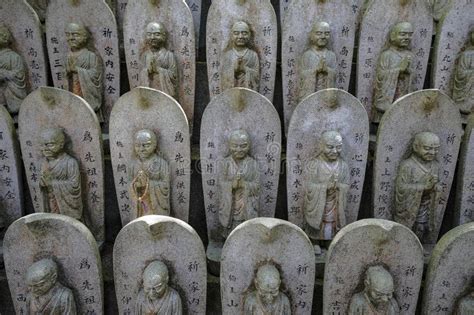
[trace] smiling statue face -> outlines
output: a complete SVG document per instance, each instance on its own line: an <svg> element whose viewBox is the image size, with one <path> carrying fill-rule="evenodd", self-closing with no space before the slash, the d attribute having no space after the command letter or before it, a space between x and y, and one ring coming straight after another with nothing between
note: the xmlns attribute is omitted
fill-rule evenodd
<svg viewBox="0 0 474 315"><path fill-rule="evenodd" d="M321 142L322 144L322 151L325 158L329 161L336 161L339 157L342 151L342 137L338 132L334 131L327 131L322 134L322 138Z"/></svg>
<svg viewBox="0 0 474 315"><path fill-rule="evenodd" d="M390 35L391 41L392 44L400 48L408 48L408 47L411 43L412 38L413 34L413 28L411 24L411 23L406 22L403 22L396 24L393 28Z"/></svg>
<svg viewBox="0 0 474 315"><path fill-rule="evenodd" d="M429 132L423 132L416 135L414 141L413 145L413 149L416 155L421 159L428 162L435 160L440 148L440 141L438 136L433 133Z"/></svg>
<svg viewBox="0 0 474 315"><path fill-rule="evenodd" d="M158 48L162 47L166 43L167 37L167 32L163 25L159 23L154 22L150 23L149 23L146 29L146 39L149 46L153 48Z"/></svg>
<svg viewBox="0 0 474 315"><path fill-rule="evenodd" d="M367 273L365 283L367 295L372 304L378 309L383 309L387 307L389 302L393 298L394 286L393 279L389 272L379 265L374 267L370 267Z"/></svg>
<svg viewBox="0 0 474 315"><path fill-rule="evenodd" d="M141 130L136 133L135 137L134 148L137 157L141 160L145 160L152 156L155 152L157 148L157 141L156 136L153 131L149 130Z"/></svg>
<svg viewBox="0 0 474 315"><path fill-rule="evenodd" d="M48 129L42 132L41 137L41 151L44 157L49 158L54 158L58 156L63 150L65 142L65 136L62 130L57 128L51 128L53 129Z"/></svg>
<svg viewBox="0 0 474 315"><path fill-rule="evenodd" d="M255 284L259 297L263 303L268 304L273 303L279 294L279 290L281 282L279 271L272 265L264 265L258 269Z"/></svg>
<svg viewBox="0 0 474 315"><path fill-rule="evenodd" d="M313 44L314 45L315 45L319 48L323 48L327 46L330 38L331 36L330 27L328 23L324 22L319 22L314 25L314 26L311 32L311 40Z"/></svg>
<svg viewBox="0 0 474 315"><path fill-rule="evenodd" d="M232 35L233 43L235 47L247 47L249 43L251 34L250 29L247 23L241 21L235 23L232 28Z"/></svg>
<svg viewBox="0 0 474 315"><path fill-rule="evenodd" d="M81 25L75 23L71 23L67 25L66 34L66 39L68 44L72 51L73 50L77 50L82 48L86 46L87 45L88 37L88 33L86 29Z"/></svg>
<svg viewBox="0 0 474 315"><path fill-rule="evenodd" d="M229 139L229 147L232 158L237 161L242 159L246 157L250 149L250 140L248 135L245 131L241 130L237 130L232 133Z"/></svg>

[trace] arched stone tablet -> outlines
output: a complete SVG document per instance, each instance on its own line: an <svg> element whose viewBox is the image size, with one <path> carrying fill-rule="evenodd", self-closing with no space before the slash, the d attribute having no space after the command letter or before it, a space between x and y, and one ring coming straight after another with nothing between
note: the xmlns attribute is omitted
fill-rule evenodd
<svg viewBox="0 0 474 315"><path fill-rule="evenodd" d="M54 86L81 94L91 106L98 115L100 121L107 121L113 106L120 94L120 63L117 27L114 14L104 0L50 0L47 11L46 26L46 36L51 70ZM78 32L76 28L85 29L89 32L86 49L77 54L72 54L67 40L66 31L71 33ZM77 24L73 32L70 24ZM78 45L78 39L74 45Z"/></svg>
<svg viewBox="0 0 474 315"><path fill-rule="evenodd" d="M464 115L472 112L474 107L474 88L472 85L474 78L473 72L474 68L473 62L474 58L474 3L469 1L453 1L452 5L441 20L436 37L434 52L432 77L433 87L441 90L452 97L456 105Z"/></svg>
<svg viewBox="0 0 474 315"><path fill-rule="evenodd" d="M11 117L5 107L0 106L0 184L0 210L0 228L2 229L7 227L14 221L22 216L24 211L23 206L23 196L22 173L20 155L20 150L16 131Z"/></svg>
<svg viewBox="0 0 474 315"><path fill-rule="evenodd" d="M97 245L92 234L83 224L76 220L63 215L42 213L25 216L14 222L7 231L4 241L4 256L6 273L15 310L17 314L32 314L40 311L29 301L36 297L29 289L28 279L37 279L37 275L52 269L50 265L56 265L57 271L57 282L51 290L54 290L52 300L42 311L49 314L54 311L71 314L74 307L78 314L103 314L103 289L101 261ZM39 280L52 281L44 276ZM29 311L27 305L31 305Z"/></svg>
<svg viewBox="0 0 474 315"><path fill-rule="evenodd" d="M380 117L373 116L378 112L375 107L389 107L396 98L402 96L397 94L406 94L401 92L405 90L412 92L423 88L429 55L432 36L433 21L426 0L373 0L367 6L360 26L359 47L357 61L357 76L356 95L366 108L370 118L374 118L378 121ZM403 83L405 88L396 90L393 86L397 86L402 83L401 79L397 81L399 74L395 72L390 72L391 66L396 68L398 61L385 64L385 61L380 59L383 52L390 53L390 33L394 26L401 22L407 22L411 23L413 33L410 46L404 48L405 54L410 56L406 66L408 74L404 74ZM379 79L380 83L380 92L376 93L377 87L376 82L378 63L382 63ZM396 79L388 79L391 74ZM387 71L387 75L383 75L383 71ZM380 97L379 101L375 102L378 97ZM390 58L390 54L385 57Z"/></svg>
<svg viewBox="0 0 474 315"><path fill-rule="evenodd" d="M67 91L50 87L41 87L26 98L22 105L19 117L19 131L22 154L27 179L34 208L36 212L56 212L69 215L82 220L91 231L99 245L105 241L104 212L104 182L102 138L100 126L96 116L90 106L81 98ZM46 143L55 142L61 133L64 135L64 149L59 148L58 154L49 161L44 152ZM44 178L49 178L50 183L46 185L41 184Z"/></svg>
<svg viewBox="0 0 474 315"><path fill-rule="evenodd" d="M45 21L46 16L46 12L49 0L27 0L27 1L37 14L39 18L42 23Z"/></svg>
<svg viewBox="0 0 474 315"><path fill-rule="evenodd" d="M373 277L383 277L385 283L393 282L390 291L394 296L388 301L388 307L397 311L400 307L400 313L387 312L382 314L415 314L423 271L423 249L415 234L405 227L392 221L376 219L364 219L353 223L343 228L332 241L328 251L324 274L323 299L323 314L369 314L369 310L373 306L370 299L361 298L365 289L369 290L378 289ZM369 279L369 283L364 285L365 279Z"/></svg>
<svg viewBox="0 0 474 315"><path fill-rule="evenodd" d="M177 1L173 0L136 0L128 3L124 19L124 43L130 87L144 86L160 90L175 98L183 108L191 125L193 121L195 86L195 63L196 57L194 29L192 15L184 0ZM157 34L161 32L167 34L164 39L156 39Z"/></svg>
<svg viewBox="0 0 474 315"><path fill-rule="evenodd" d="M220 252L224 240L232 228L240 221L258 216L273 217L275 210L280 169L281 141L281 126L278 114L269 100L258 93L245 88L234 88L226 91L211 101L204 112L201 123L200 146L202 181L206 211L206 217L209 239L207 254L210 261L219 262ZM229 183L237 178L241 180L238 186L247 191L242 201L246 209L239 218L235 218L235 213L231 210L234 203L231 199L233 195ZM245 142L248 152L238 153L236 158L243 161L240 166L233 165L233 156L229 146L232 138L238 147L241 141ZM236 146L235 151L240 151Z"/></svg>
<svg viewBox="0 0 474 315"><path fill-rule="evenodd" d="M448 232L439 240L434 249L428 267L423 297L423 309L422 314L458 314L463 315L468 314L473 311L472 297L472 293L474 289L473 277L474 273L474 266L472 262L474 258L474 223L468 223L453 229ZM465 306L465 309L470 309L470 312L465 310L461 311L461 304L470 304ZM471 300L470 303L466 300Z"/></svg>
<svg viewBox="0 0 474 315"><path fill-rule="evenodd" d="M373 182L374 217L383 219L398 220L408 225L414 224L418 211L421 207L421 195L426 189L431 190L425 194L432 194L433 200L429 204L427 225L429 223L431 231L424 235L423 244L435 244L437 239L446 206L454 174L462 132L460 116L451 99L438 90L422 90L405 96L397 101L384 115L378 130ZM426 131L431 134L430 139L434 135L439 139L438 148L433 148L429 145L430 156L428 161L425 157L419 158L413 149L419 136L420 144L425 142ZM433 187L427 187L430 180ZM407 171L413 175L409 177ZM396 180L399 174L398 185ZM414 203L409 206L410 201Z"/></svg>
<svg viewBox="0 0 474 315"><path fill-rule="evenodd" d="M306 213L325 208L324 202L311 206L311 201L307 202L306 198L314 199L308 195L315 192L314 198L326 198L326 192L330 185L331 178L322 179L329 164L326 164L322 146L324 132L338 132L342 138L342 150L337 158L338 165L334 173L329 172L327 176L336 176L339 206L343 201L346 205L344 209L337 210L340 227L355 221L359 211L367 161L369 137L369 123L366 111L358 99L343 90L329 89L317 92L308 97L296 107L290 122L287 140L287 173L288 217L289 221L303 228L305 224ZM312 191L309 185L318 186L317 191Z"/></svg>
<svg viewBox="0 0 474 315"><path fill-rule="evenodd" d="M265 286L264 281L279 276L281 282L278 295L274 299L274 314L310 314L312 309L312 303L315 273L315 262L314 253L311 243L302 230L293 224L283 220L271 218L255 218L242 224L231 233L224 246L222 253L222 258L220 283L221 287L222 310L223 314L260 314L264 313L258 305L259 293L254 284L259 281L260 286Z"/></svg>
<svg viewBox="0 0 474 315"><path fill-rule="evenodd" d="M322 89L333 88L348 90L351 74L351 65L354 46L356 20L357 16L352 10L350 0L340 0L319 1L311 0L292 0L285 15L282 25L282 72L285 126L287 131L291 115L296 106L307 96Z"/></svg>
<svg viewBox="0 0 474 315"><path fill-rule="evenodd" d="M204 247L201 240L193 228L183 221L165 216L151 215L134 220L122 229L116 239L114 246L114 274L116 293L120 315L129 312L133 314L138 313L148 295L142 291L148 277L156 273L149 272L150 265L165 265L169 275L168 291L163 298L157 300L156 305L162 308L160 314L166 310L165 314L205 314L206 308L206 296L207 276L206 261ZM180 300L182 313L170 310L177 305Z"/></svg>
<svg viewBox="0 0 474 315"><path fill-rule="evenodd" d="M2 71L7 71L2 76L0 92L0 104L6 106L11 114L17 116L21 103L28 94L40 86L44 86L48 84L46 65L46 56L44 50L43 34L38 16L28 3L24 0L4 0L0 5L0 17L1 23L0 33L4 36L10 36L10 42L0 44L0 62L2 66Z"/></svg>
<svg viewBox="0 0 474 315"><path fill-rule="evenodd" d="M211 98L232 87L242 87L252 89L260 93L272 101L274 92L277 50L277 25L275 12L269 0L214 0L209 9L207 20L206 40L207 52L207 63L209 83L209 91ZM233 26L238 27L237 33L247 32L246 39L241 39L242 43L238 44L238 50L234 49L236 40L232 39L234 35Z"/></svg>
<svg viewBox="0 0 474 315"><path fill-rule="evenodd" d="M134 176L131 164L138 163L139 159L134 151L135 136L138 131L147 129L153 131L157 138L157 159L164 161L163 172L168 167L169 197L169 214L186 222L188 218L190 191L190 169L191 161L189 129L184 111L174 99L162 92L148 88L138 87L123 95L115 105L110 121L110 138L111 154L115 184L122 222L123 226L137 217L136 209L130 189ZM156 176L153 180L159 180Z"/></svg>

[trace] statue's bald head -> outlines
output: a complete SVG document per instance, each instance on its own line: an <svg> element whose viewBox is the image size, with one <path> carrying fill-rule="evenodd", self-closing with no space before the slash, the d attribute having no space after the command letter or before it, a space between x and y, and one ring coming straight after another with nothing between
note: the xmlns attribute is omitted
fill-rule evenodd
<svg viewBox="0 0 474 315"><path fill-rule="evenodd" d="M343 138L339 132L334 130L324 131L321 136L320 147L322 153L327 161L336 161L339 157L342 151L343 142Z"/></svg>
<svg viewBox="0 0 474 315"><path fill-rule="evenodd" d="M423 160L427 161L431 161L435 159L440 147L440 141L439 137L435 134L431 132L421 132L414 135L413 146L413 150L416 155Z"/></svg>
<svg viewBox="0 0 474 315"><path fill-rule="evenodd" d="M151 141L156 147L157 141L157 137L154 131L153 131L149 129L144 129L137 131L135 134L135 140L138 142Z"/></svg>
<svg viewBox="0 0 474 315"><path fill-rule="evenodd" d="M69 23L66 27L66 32L71 32L78 33L84 36L88 37L89 35L89 33L85 26L83 24L75 23Z"/></svg>
<svg viewBox="0 0 474 315"><path fill-rule="evenodd" d="M250 141L250 137L246 130L242 129L236 129L238 130L234 130L230 133L229 140L231 142L239 141L240 140L249 142Z"/></svg>
<svg viewBox="0 0 474 315"><path fill-rule="evenodd" d="M148 32L162 32L165 34L169 33L167 31L167 30L163 24L159 22L151 22L147 25L146 30Z"/></svg>
<svg viewBox="0 0 474 315"><path fill-rule="evenodd" d="M157 137L154 131L147 129L143 129L136 132L134 138L134 149L136 154L141 160L145 160L151 157L156 151L158 145L157 142Z"/></svg>
<svg viewBox="0 0 474 315"><path fill-rule="evenodd" d="M90 36L89 32L84 25L77 23L69 23L66 28L66 39L70 48L74 51L80 49L81 49L86 46L90 37Z"/></svg>
<svg viewBox="0 0 474 315"><path fill-rule="evenodd" d="M233 24L231 31L232 36L232 40L234 47L241 48L247 47L249 46L252 34L251 33L250 27L247 22L242 21L238 21Z"/></svg>
<svg viewBox="0 0 474 315"><path fill-rule="evenodd" d="M46 294L55 284L57 279L58 269L57 265L52 259L46 258L38 261L33 264L28 268L26 277L26 281L33 295L37 297Z"/></svg>
<svg viewBox="0 0 474 315"><path fill-rule="evenodd" d="M169 274L167 266L162 262L157 260L150 263L145 269L143 273L143 283L144 291L147 297L152 300L158 299L164 295L168 288Z"/></svg>
<svg viewBox="0 0 474 315"><path fill-rule="evenodd" d="M413 34L413 27L411 23L409 22L403 21L405 22L400 22L396 24L391 28L390 33L390 40L391 44L396 46L405 48L409 46L410 45Z"/></svg>
<svg viewBox="0 0 474 315"><path fill-rule="evenodd" d="M65 143L65 134L62 128L56 128L52 127L54 128L48 128L42 131L41 135L41 139L43 143L52 142L64 145Z"/></svg>
<svg viewBox="0 0 474 315"><path fill-rule="evenodd" d="M232 27L232 31L237 30L245 30L249 32L250 32L250 28L248 24L244 21L238 21L234 23Z"/></svg>
<svg viewBox="0 0 474 315"><path fill-rule="evenodd" d="M274 265L270 263L266 263L258 268L254 282L259 296L261 300L265 303L271 303L275 300L278 295L281 282L280 274L278 270Z"/></svg>
<svg viewBox="0 0 474 315"><path fill-rule="evenodd" d="M371 302L375 307L387 305L393 296L394 288L394 283L392 275L382 266L378 265L379 266L372 266L367 269L364 282L366 294Z"/></svg>
<svg viewBox="0 0 474 315"><path fill-rule="evenodd" d="M321 136L321 141L324 143L334 142L334 141L342 143L342 135L337 131L332 130L328 131L324 131Z"/></svg>

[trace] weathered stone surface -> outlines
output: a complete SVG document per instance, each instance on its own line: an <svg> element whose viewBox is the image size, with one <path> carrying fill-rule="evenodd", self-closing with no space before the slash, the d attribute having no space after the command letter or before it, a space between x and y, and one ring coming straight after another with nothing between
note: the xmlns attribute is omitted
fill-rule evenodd
<svg viewBox="0 0 474 315"><path fill-rule="evenodd" d="M450 0L428 0L428 2L430 6L432 15L435 21L440 21L443 17L450 9L454 1Z"/></svg>
<svg viewBox="0 0 474 315"><path fill-rule="evenodd" d="M228 85L237 86L224 78L234 78L233 72L239 59L245 62L255 63L253 59L258 59L258 66L259 74L254 85L245 84L240 86L254 89L272 101L274 92L277 50L277 25L275 12L269 0L260 1L252 0L214 0L209 9L207 20L207 33L206 37L209 90L211 98L222 93ZM245 22L250 29L250 37L246 52L238 59L238 55L231 58L233 53L232 27L239 21ZM224 62L228 60L233 62Z"/></svg>
<svg viewBox="0 0 474 315"><path fill-rule="evenodd" d="M425 0L373 0L367 6L360 26L359 47L357 61L357 78L356 95L366 108L370 118L375 112L375 108L373 107L377 65L381 54L388 46L389 34L392 27L399 22L410 22L414 30L410 51L414 54L414 58L410 62L412 69L410 90L415 91L423 88L424 80L429 56L432 34L433 21L427 4Z"/></svg>
<svg viewBox="0 0 474 315"><path fill-rule="evenodd" d="M101 262L97 245L92 234L83 224L76 220L63 215L41 213L43 214L31 214L16 221L8 228L4 241L4 257L9 286L16 313L21 314L30 313L27 309L28 300L31 299L26 280L28 268L34 263L45 258L52 259L58 266L58 281L71 290L74 297L76 309L78 314L94 313L103 314L103 290ZM61 297L61 302L65 297L65 292Z"/></svg>
<svg viewBox="0 0 474 315"><path fill-rule="evenodd" d="M130 87L146 86L160 90L175 98L182 106L191 125L193 121L195 86L195 62L196 58L194 30L192 15L188 7L184 1L161 0L159 1L139 0L128 3L124 19L124 43ZM149 23L159 23L167 30L167 38L164 47L169 51L152 52L151 48L146 39ZM151 68L159 68L154 73L150 74ZM149 64L153 58L155 66ZM137 16L142 17L137 20Z"/></svg>
<svg viewBox="0 0 474 315"><path fill-rule="evenodd" d="M280 293L277 301L281 310L285 298L280 296L286 295L291 306L291 314L307 314L311 313L315 273L315 260L312 245L308 238L300 228L286 221L272 218L255 218L242 224L233 231L225 243L222 253L221 275L220 279L221 289L222 308L223 314L243 314L246 306L252 305L252 299L257 293L254 284L257 271L262 265L269 264L277 268L281 277ZM288 311L275 311L275 314L290 314Z"/></svg>
<svg viewBox="0 0 474 315"><path fill-rule="evenodd" d="M207 274L205 253L202 241L192 227L180 220L165 216L152 215L143 217L133 221L122 229L116 239L114 246L114 274L117 300L119 305L119 310L121 314L129 311L133 313L134 306L137 306L137 296L142 287L142 275L145 268L151 261L160 261L166 264L169 274L169 286L179 293L182 303L184 314L204 314L206 309L206 296Z"/></svg>
<svg viewBox="0 0 474 315"><path fill-rule="evenodd" d="M364 276L368 267L379 265L389 272L393 278L395 286L393 296L400 307L400 314L415 314L417 302L423 271L423 249L418 239L409 229L400 224L386 220L374 219L365 219L353 223L342 229L333 240L328 250L324 276L323 305L323 314L337 313L348 314L350 302L354 295L364 289Z"/></svg>
<svg viewBox="0 0 474 315"><path fill-rule="evenodd" d="M46 17L46 12L49 0L26 0L35 11L38 15L39 18L41 22L44 22Z"/></svg>
<svg viewBox="0 0 474 315"><path fill-rule="evenodd" d="M48 204L48 193L40 185L42 174L46 169L46 160L42 152L45 147L42 143L44 131L55 127L62 129L66 137L65 152L69 157L67 164L68 170L62 169L66 174L74 173L70 168L74 163L70 160L76 160L79 167L80 187L81 196L75 196L82 204L82 218L98 242L102 243L105 238L104 215L104 184L102 138L100 126L96 116L90 106L81 98L69 92L60 89L49 87L41 87L26 98L22 105L19 117L19 133L24 165L30 191L31 198L36 212L45 212L49 209ZM69 198L74 185L68 183L59 195L54 194L56 198ZM60 171L64 163L60 162L50 170L53 175ZM61 177L65 182L70 179ZM53 186L56 180L53 177ZM64 209L60 206L60 212ZM59 181L55 184L61 185Z"/></svg>
<svg viewBox="0 0 474 315"><path fill-rule="evenodd" d="M413 140L414 136L422 132L431 132L439 137L440 145L434 161L439 166L436 186L438 203L435 208L430 210L434 215L432 229L423 243L430 244L435 244L441 225L454 174L462 132L460 114L449 97L437 90L422 90L405 96L393 104L383 117L378 130L373 185L374 218L394 219L396 201L395 197L396 185L396 178L403 160L407 160L412 152ZM413 180L422 182L413 175ZM416 194L411 194L411 195L414 199Z"/></svg>
<svg viewBox="0 0 474 315"><path fill-rule="evenodd" d="M312 87L311 93L321 89L330 88L339 88L347 91L351 75L351 67L355 36L355 28L357 16L352 9L351 4L346 0L315 1L311 0L292 0L287 10L282 26L282 69L285 127L287 131L293 109L311 92L306 90ZM329 23L330 35L320 35L314 34L313 28L316 24L323 22ZM323 48L319 46L321 40L327 40L327 46ZM318 37L325 36L321 39L313 41L314 36ZM325 84L318 84L323 80ZM309 74L310 70L315 73Z"/></svg>
<svg viewBox="0 0 474 315"><path fill-rule="evenodd" d="M107 121L113 105L119 97L120 93L120 64L117 27L115 18L110 8L104 0L70 0L66 1L62 0L50 0L47 11L46 26L46 35L50 64L54 86L60 88L66 88L68 85L66 73L66 66L67 56L70 51L67 41L65 31L70 23L78 24L85 27L90 34L88 49L98 55L102 60L103 73L102 78L103 91L101 109L105 121Z"/></svg>
<svg viewBox="0 0 474 315"><path fill-rule="evenodd" d="M137 217L133 212L133 203L129 188L132 181L131 168L132 162L138 160L134 148L134 138L137 131L147 129L154 131L158 139L158 155L168 162L170 181L170 197L171 215L187 222L188 218L190 191L190 169L191 161L189 128L185 114L179 104L172 98L162 92L148 88L139 87L123 95L115 105L111 115L110 124L110 138L111 154L115 184L122 223L124 225Z"/></svg>
<svg viewBox="0 0 474 315"><path fill-rule="evenodd" d="M472 262L474 258L474 223L469 223L452 229L441 238L434 248L428 267L423 297L423 309L422 314L469 314L469 312L456 312L463 297L472 293L472 277L474 273L474 266Z"/></svg>
<svg viewBox="0 0 474 315"><path fill-rule="evenodd" d="M329 89L315 93L308 97L296 107L290 122L287 140L287 183L288 205L288 220L302 228L305 222L304 215L305 194L308 188L308 176L314 166L310 163L323 152L320 146L322 133L329 131L338 131L342 137L343 143L341 157L348 165L349 177L349 185L346 195L347 206L345 210L345 220L347 224L357 220L363 187L368 152L369 134L369 123L366 111L358 99L343 90Z"/></svg>

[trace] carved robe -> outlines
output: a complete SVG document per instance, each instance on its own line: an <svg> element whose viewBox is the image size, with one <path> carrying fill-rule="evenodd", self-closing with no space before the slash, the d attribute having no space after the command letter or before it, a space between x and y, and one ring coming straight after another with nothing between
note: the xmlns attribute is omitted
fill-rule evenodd
<svg viewBox="0 0 474 315"><path fill-rule="evenodd" d="M84 98L92 108L98 114L99 121L103 121L103 116L101 110L103 99L103 81L104 71L102 59L99 55L85 48L77 52L69 52L67 56L66 68L67 80L67 89L71 92Z"/></svg>
<svg viewBox="0 0 474 315"><path fill-rule="evenodd" d="M170 170L167 161L155 154L155 155L143 162L136 160L132 162L131 169L129 170L130 180L130 191L133 202L133 208L137 217L151 214L170 215ZM146 183L140 183L143 185L138 185L139 173L142 173L146 179Z"/></svg>
<svg viewBox="0 0 474 315"><path fill-rule="evenodd" d="M471 294L467 296L466 296L460 300L457 310L455 313L455 315L470 315L474 314L474 297L471 292Z"/></svg>
<svg viewBox="0 0 474 315"><path fill-rule="evenodd" d="M474 104L474 47L471 47L462 53L461 53L458 59L457 64L454 75L453 94L453 99L460 107L460 111L463 113L468 114L472 112Z"/></svg>
<svg viewBox="0 0 474 315"><path fill-rule="evenodd" d="M40 187L43 196L45 212L62 214L83 221L83 208L81 186L81 178L78 161L66 153L63 153L55 159L51 161L45 159L41 167L40 174L49 173L51 178L51 185L47 187Z"/></svg>
<svg viewBox="0 0 474 315"><path fill-rule="evenodd" d="M317 91L329 88L335 88L336 72L336 57L335 53L327 49L318 50L311 48L305 51L300 61L299 68L299 102L307 96ZM328 71L324 73L317 73L317 69L321 61L325 62Z"/></svg>
<svg viewBox="0 0 474 315"><path fill-rule="evenodd" d="M260 191L259 175L257 161L249 156L247 156L237 164L232 157L228 157L223 160L223 168L220 175L218 184L219 184L220 203L219 212L219 221L224 229L223 236L225 237L239 224L247 220L258 216ZM233 181L240 179L241 184L238 188L233 187Z"/></svg>
<svg viewBox="0 0 474 315"><path fill-rule="evenodd" d="M304 203L305 232L313 239L331 240L334 236L346 223L345 211L347 203L347 194L349 187L349 169L347 164L343 159L339 158L336 162L330 163L325 161L320 157L309 162ZM335 182L335 188L332 187Z"/></svg>
<svg viewBox="0 0 474 315"><path fill-rule="evenodd" d="M260 300L257 291L254 291L249 293L244 302L244 315L265 315L269 314L274 315L291 315L291 306L289 300L287 296L281 292L279 293L271 307L266 308Z"/></svg>
<svg viewBox="0 0 474 315"><path fill-rule="evenodd" d="M30 294L27 295L26 308L27 310L26 315L77 315L75 300L72 291L68 288L64 286L57 282L53 288L46 294L37 298L34 297Z"/></svg>
<svg viewBox="0 0 474 315"><path fill-rule="evenodd" d="M140 73L140 85L153 88L164 92L176 99L178 96L177 92L178 78L178 74L175 55L172 52L166 49L162 49L156 52L148 50L144 53L143 62L144 67ZM149 74L151 69L153 73Z"/></svg>
<svg viewBox="0 0 474 315"><path fill-rule="evenodd" d="M221 85L222 91L235 87L242 87L251 89L257 91L259 90L260 76L260 67L258 54L252 49L248 48L245 53L241 56L233 49L226 51L223 56L221 63ZM240 59L246 72L236 73L234 70Z"/></svg>
<svg viewBox="0 0 474 315"><path fill-rule="evenodd" d="M360 292L355 294L354 295L350 302L349 310L348 315L396 315L400 314L399 307L397 301L393 298L389 300L388 306L385 312L378 311L372 304L367 296L365 292Z"/></svg>
<svg viewBox="0 0 474 315"><path fill-rule="evenodd" d="M160 298L156 300L151 300L147 297L142 289L139 293L136 302L134 315L182 315L183 311L181 299L178 293L172 288L168 287L167 292Z"/></svg>
<svg viewBox="0 0 474 315"><path fill-rule="evenodd" d="M14 51L8 48L0 49L0 105L4 105L11 114L16 114L19 112L20 106L23 100L27 95L26 68L22 57Z"/></svg>

